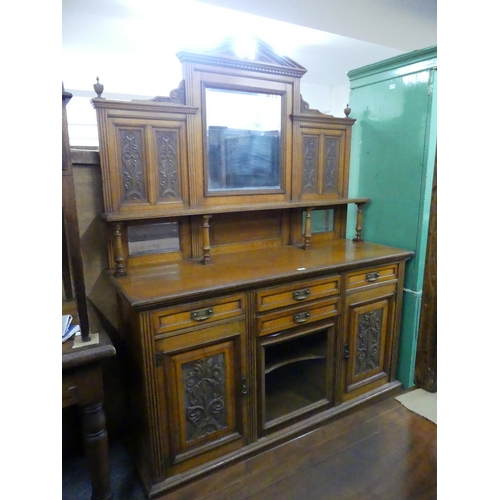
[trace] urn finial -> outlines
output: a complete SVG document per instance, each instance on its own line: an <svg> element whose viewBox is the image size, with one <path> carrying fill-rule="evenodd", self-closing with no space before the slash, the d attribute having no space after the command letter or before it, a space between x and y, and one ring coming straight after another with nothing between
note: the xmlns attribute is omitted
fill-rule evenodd
<svg viewBox="0 0 500 500"><path fill-rule="evenodd" d="M99 77L96 78L97 81L98 82L93 85L94 90L96 93L98 98L101 98L101 95L104 89L104 87L103 85L99 83Z"/></svg>
<svg viewBox="0 0 500 500"><path fill-rule="evenodd" d="M350 109L349 104L346 104L346 107L344 109L345 116L348 117L351 112L351 107Z"/></svg>

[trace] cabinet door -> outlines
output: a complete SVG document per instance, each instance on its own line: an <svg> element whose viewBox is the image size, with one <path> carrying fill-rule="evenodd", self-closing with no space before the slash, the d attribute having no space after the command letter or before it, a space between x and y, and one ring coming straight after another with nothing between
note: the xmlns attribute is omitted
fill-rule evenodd
<svg viewBox="0 0 500 500"><path fill-rule="evenodd" d="M160 217L165 215L167 208L172 210L185 208L189 205L188 182L188 164L187 125L188 115L196 113L196 109L164 105L152 102L146 103L127 103L126 107L120 101L110 102L103 99L96 102L100 138L101 166L103 174L104 211L127 215L155 214Z"/></svg>
<svg viewBox="0 0 500 500"><path fill-rule="evenodd" d="M347 196L348 186L351 131L353 120L337 118L327 115L318 114L317 116L294 116L294 157L301 168L297 168L293 194L294 199L307 200L330 200Z"/></svg>
<svg viewBox="0 0 500 500"><path fill-rule="evenodd" d="M178 473L239 448L245 444L246 433L246 383L245 322L241 319L157 341L156 345L160 394L160 423L162 444L167 475Z"/></svg>
<svg viewBox="0 0 500 500"><path fill-rule="evenodd" d="M351 399L388 382L390 378L392 358L392 351L395 315L395 307L397 283L387 285L371 287L348 294L346 300L346 323L344 342L344 360L345 364L344 379L344 401Z"/></svg>

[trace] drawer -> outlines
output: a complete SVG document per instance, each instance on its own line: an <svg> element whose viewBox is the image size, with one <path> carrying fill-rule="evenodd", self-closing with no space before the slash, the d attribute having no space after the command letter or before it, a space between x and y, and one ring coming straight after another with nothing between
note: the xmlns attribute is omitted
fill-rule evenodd
<svg viewBox="0 0 500 500"><path fill-rule="evenodd" d="M280 331L286 330L300 325L330 318L339 314L340 301L340 297L336 298L314 302L306 306L302 307L289 308L284 311L268 313L257 317L258 335L263 336L271 334Z"/></svg>
<svg viewBox="0 0 500 500"><path fill-rule="evenodd" d="M230 318L241 315L245 313L245 294L240 294L234 296L219 298L208 301L193 303L186 305L160 310L151 313L152 317L152 328L155 335L161 335L171 333L176 331Z"/></svg>
<svg viewBox="0 0 500 500"><path fill-rule="evenodd" d="M74 404L78 402L78 398L77 389L75 378L72 370L67 370L62 373L62 408Z"/></svg>
<svg viewBox="0 0 500 500"><path fill-rule="evenodd" d="M347 274L347 288L348 290L370 285L372 285L398 279L398 264L394 263L389 265L358 270Z"/></svg>
<svg viewBox="0 0 500 500"><path fill-rule="evenodd" d="M312 301L317 299L335 296L339 294L339 290L340 276L331 277L312 280L305 280L289 285L275 287L262 290L256 293L256 303L257 312L261 312Z"/></svg>

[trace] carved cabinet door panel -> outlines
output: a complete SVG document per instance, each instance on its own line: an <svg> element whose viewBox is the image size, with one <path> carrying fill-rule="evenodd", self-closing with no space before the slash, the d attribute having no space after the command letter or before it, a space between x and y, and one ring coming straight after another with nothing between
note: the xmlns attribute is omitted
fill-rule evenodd
<svg viewBox="0 0 500 500"><path fill-rule="evenodd" d="M389 381L395 316L396 284L383 285L385 286L370 287L366 289L348 294L346 300L346 323L344 342L344 401L354 398Z"/></svg>
<svg viewBox="0 0 500 500"><path fill-rule="evenodd" d="M163 461L167 475L180 472L239 448L245 444L247 435L246 408L246 382L245 323L243 319L228 322L157 341L156 345L159 387L159 422L161 434Z"/></svg>
<svg viewBox="0 0 500 500"><path fill-rule="evenodd" d="M186 207L188 200L186 125L183 120L153 120L116 117L109 119L110 139L102 164L104 178L109 180L111 189L104 192L106 211L126 213L156 212L163 216L166 207L173 209Z"/></svg>
<svg viewBox="0 0 500 500"><path fill-rule="evenodd" d="M351 122L345 123L341 120L336 124L331 123L332 116L323 116L324 122L320 116L315 119L295 119L295 128L294 153L300 166L294 181L293 197L297 199L306 200L334 199L347 196L347 184L348 180Z"/></svg>

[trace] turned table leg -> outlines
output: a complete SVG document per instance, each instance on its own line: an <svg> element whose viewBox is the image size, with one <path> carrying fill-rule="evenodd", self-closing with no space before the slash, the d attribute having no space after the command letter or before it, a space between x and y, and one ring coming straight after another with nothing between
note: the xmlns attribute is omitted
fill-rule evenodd
<svg viewBox="0 0 500 500"><path fill-rule="evenodd" d="M103 391L100 364L84 366L76 373L77 377L85 380L85 384L78 384L79 390L83 391L79 396L79 403L82 419L83 443L92 486L92 500L109 500L113 497L110 484L109 473L108 438L106 427L106 419L103 407Z"/></svg>

